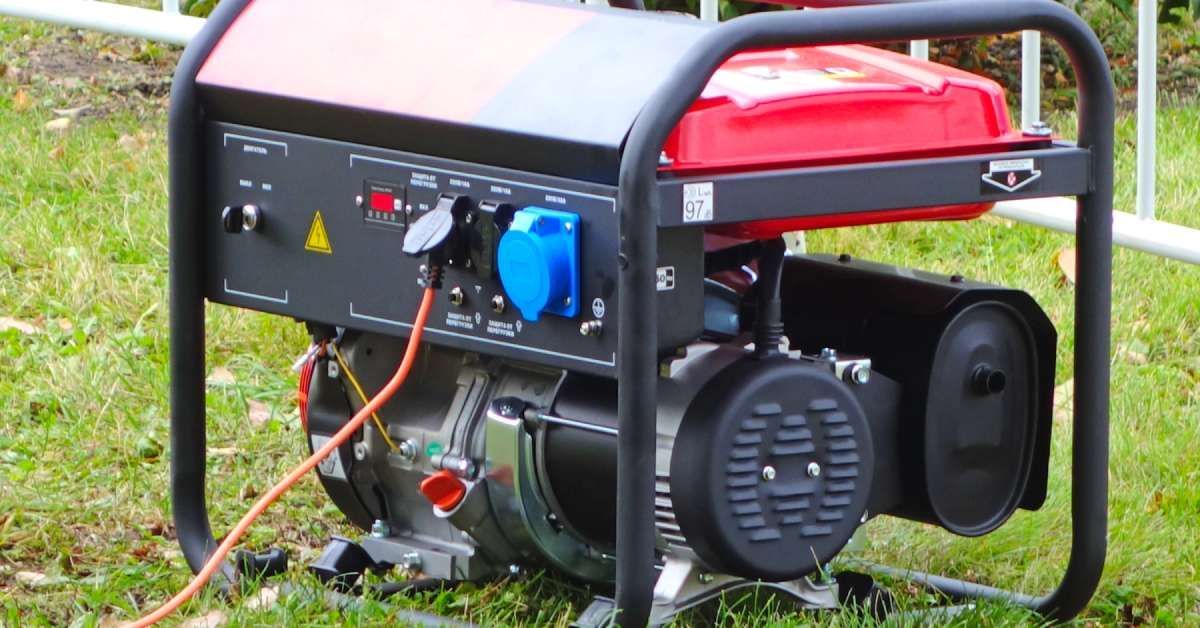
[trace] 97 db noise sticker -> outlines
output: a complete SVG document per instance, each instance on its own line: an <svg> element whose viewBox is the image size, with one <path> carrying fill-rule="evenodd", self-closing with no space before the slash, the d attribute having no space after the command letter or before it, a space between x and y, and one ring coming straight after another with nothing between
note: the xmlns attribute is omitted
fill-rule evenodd
<svg viewBox="0 0 1200 628"><path fill-rule="evenodd" d="M1032 158L1022 159L1000 160L988 162L981 165L982 173L981 193L994 193L997 189L1010 193L1022 190L1033 190L1038 188L1037 181L1042 177L1042 171L1038 170L1036 160Z"/></svg>
<svg viewBox="0 0 1200 628"><path fill-rule="evenodd" d="M683 185L683 196L682 219L683 223L710 222L714 219L715 203L714 185L711 181L702 183L691 183Z"/></svg>

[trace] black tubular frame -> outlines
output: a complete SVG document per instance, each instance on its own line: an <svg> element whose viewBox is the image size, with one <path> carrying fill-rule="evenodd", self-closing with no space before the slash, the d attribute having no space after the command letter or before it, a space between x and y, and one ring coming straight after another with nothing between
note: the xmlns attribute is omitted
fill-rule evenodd
<svg viewBox="0 0 1200 628"><path fill-rule="evenodd" d="M177 535L183 555L193 572L199 571L217 546L211 530L207 509L206 490L205 307L204 280L205 250L202 123L203 115L197 99L195 82L198 72L219 40L250 0L223 0L184 52L173 80L168 124L169 160L169 208L171 471L172 510ZM227 564L223 571L226 586L236 578L235 570Z"/></svg>
<svg viewBox="0 0 1200 628"><path fill-rule="evenodd" d="M966 37L1031 30L1050 34L1064 47L1074 68L1078 86L1078 146L1091 153L1091 190L1077 197L1078 276L1075 291L1075 363L1071 501L1072 541L1069 561L1059 587L1044 597L1032 597L944 577L902 572L953 596L1011 599L1057 621L1072 618L1085 608L1100 580L1106 555L1108 457L1114 96L1107 56L1088 24L1070 10L1050 0L940 0L920 3L748 15L713 28L683 56L671 75L651 97L629 134L619 176L620 266L618 322L618 413L617 592L618 624L625 626L644 625L649 617L656 574L654 512L656 387L658 374L656 296L657 231L662 220L657 172L661 150L670 132L700 94L717 68L736 52L761 48Z"/></svg>
<svg viewBox="0 0 1200 628"><path fill-rule="evenodd" d="M1072 544L1069 562L1059 588L1045 597L1031 597L943 577L895 571L953 595L1011 599L1054 619L1069 619L1084 609L1100 580L1106 552L1114 98L1107 57L1095 36L1079 16L1050 0L938 0L929 2L820 11L777 12L747 16L716 26L685 54L670 77L655 93L630 131L621 165L618 196L620 229L618 335L619 414L617 536L617 602L622 626L644 625L649 615L656 576L654 510L656 379L658 375L656 296L657 231L663 223L660 188L671 184L656 177L661 149L668 135L722 62L737 52L754 48L964 37L1036 29L1055 37L1066 49L1078 78L1078 146L1090 155L1090 188L1078 196L1074 419L1072 454ZM170 167L171 482L173 514L180 545L191 570L198 571L215 548L206 506L205 331L202 112L196 96L195 77L213 47L250 0L223 0L185 52L174 80L169 121ZM228 567L223 574L231 582L237 575Z"/></svg>

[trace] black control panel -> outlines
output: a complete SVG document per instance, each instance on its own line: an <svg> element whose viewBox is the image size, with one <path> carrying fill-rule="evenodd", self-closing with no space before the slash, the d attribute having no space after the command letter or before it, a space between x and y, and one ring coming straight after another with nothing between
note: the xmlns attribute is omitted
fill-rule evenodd
<svg viewBox="0 0 1200 628"><path fill-rule="evenodd" d="M614 187L537 175L223 123L207 125L206 229L207 295L211 301L345 327L407 336L420 299L419 266L426 261L402 253L405 232L422 216L439 208L454 210L458 236L447 266L442 290L427 325L427 342L597 374L615 374L617 291L617 207ZM698 337L703 324L703 233L695 227L661 230L658 293L660 348L668 350Z"/></svg>

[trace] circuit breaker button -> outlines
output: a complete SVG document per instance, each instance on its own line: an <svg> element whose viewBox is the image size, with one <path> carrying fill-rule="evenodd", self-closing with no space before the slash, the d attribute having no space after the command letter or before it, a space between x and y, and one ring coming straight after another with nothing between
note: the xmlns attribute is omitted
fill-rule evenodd
<svg viewBox="0 0 1200 628"><path fill-rule="evenodd" d="M419 489L423 496L442 511L451 511L460 504L465 496L467 487L463 481L448 470L443 470L430 476L421 482Z"/></svg>

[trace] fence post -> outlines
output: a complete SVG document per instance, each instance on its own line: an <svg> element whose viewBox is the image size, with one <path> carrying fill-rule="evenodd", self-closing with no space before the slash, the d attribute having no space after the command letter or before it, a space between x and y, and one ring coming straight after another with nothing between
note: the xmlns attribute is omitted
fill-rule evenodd
<svg viewBox="0 0 1200 628"><path fill-rule="evenodd" d="M929 40L916 40L909 43L910 45L909 51L911 56L917 59L927 61L929 58Z"/></svg>
<svg viewBox="0 0 1200 628"><path fill-rule="evenodd" d="M1155 219L1156 191L1155 166L1156 158L1157 82L1157 18L1158 4L1156 0L1140 0L1138 4L1137 117L1137 181L1136 214L1141 219L1151 220Z"/></svg>
<svg viewBox="0 0 1200 628"><path fill-rule="evenodd" d="M1030 129L1037 123L1041 121L1041 89L1042 85L1041 66L1041 33L1037 31L1023 31L1022 35L1021 108L1021 123L1023 129Z"/></svg>

